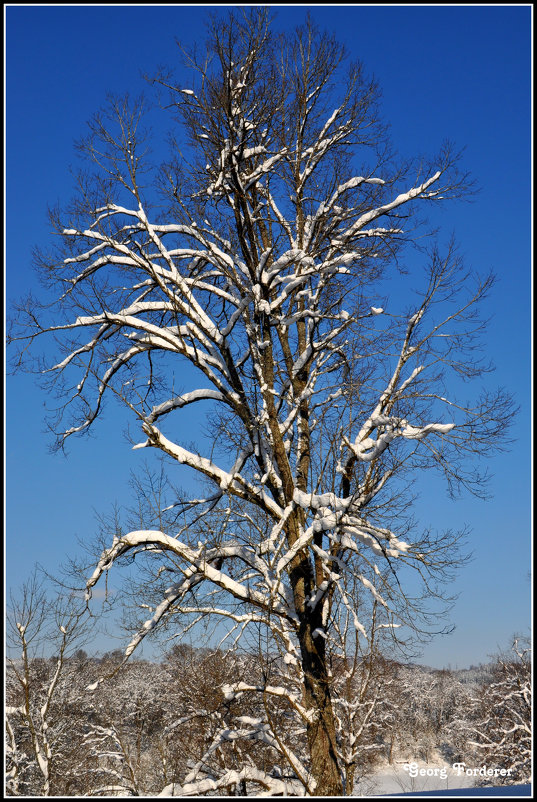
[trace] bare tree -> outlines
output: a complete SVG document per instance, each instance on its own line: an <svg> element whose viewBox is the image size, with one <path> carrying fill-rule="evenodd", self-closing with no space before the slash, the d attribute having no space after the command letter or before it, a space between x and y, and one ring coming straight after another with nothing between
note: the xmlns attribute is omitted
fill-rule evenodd
<svg viewBox="0 0 537 802"><path fill-rule="evenodd" d="M120 671L123 654L119 653L105 656L98 665L98 680L87 685L87 695L91 697L92 717L87 723L84 741L88 765L93 764L93 774L90 789L93 796L119 795L134 796L149 796L158 792L165 783L165 743L165 717L175 695L167 686L165 674L159 664L145 661L134 661Z"/></svg>
<svg viewBox="0 0 537 802"><path fill-rule="evenodd" d="M287 683L257 689L265 698L286 696L305 733L305 757L286 755L306 794L341 795L345 787L338 752L329 660L331 631L346 609L359 637L364 625L357 614L366 594L384 611L386 624L405 623L418 630L439 621L423 601L440 597L439 584L457 566L459 533L420 535L410 516L410 485L421 471L440 470L453 493L463 488L482 493L482 478L471 458L505 446L512 403L502 392L486 393L469 402L457 400L455 388L487 371L476 350L482 326L475 309L493 283L466 272L454 246L414 249L418 207L469 194L468 179L458 173L454 151L445 146L435 160L396 167L377 108L378 90L358 64L346 69L343 48L309 24L286 37L274 35L267 10L255 8L212 21L206 61L191 55L192 85L185 87L163 72L155 80L186 132L183 158L178 144L160 172L150 167L143 102L112 98L107 111L96 116L79 148L93 171L80 174L78 195L69 210L51 215L60 241L57 254L37 256L38 270L56 291L57 303L42 307L31 301L19 309L13 338L26 347L43 334L55 336L63 356L43 374L60 388L59 444L95 423L106 395L118 397L142 428L144 439L133 447L157 449L201 476L210 489L203 499L177 499L174 525L117 532L88 580L88 592L118 559L140 554L168 569L162 597L127 649L127 657L150 631L167 620L219 617L237 635L262 631L286 661ZM398 308L397 273L388 313L375 287L391 263L417 259L425 264L425 281L411 308ZM193 446L181 439L175 419L187 405L207 410L208 436ZM201 382L178 393L173 382L174 365L190 364ZM274 789L274 778L252 767L243 777ZM422 583L420 592L406 582L411 568ZM245 737L260 736L267 721L241 733ZM72 425L62 423L67 412L73 413Z"/></svg>
<svg viewBox="0 0 537 802"><path fill-rule="evenodd" d="M466 729L471 738L469 742L479 760L485 759L487 764L504 772L492 780L485 778L484 784L504 785L526 783L532 780L532 758L531 653L527 638L515 638L510 654L499 656L492 670L492 681L482 684L474 700L474 722L468 723Z"/></svg>
<svg viewBox="0 0 537 802"><path fill-rule="evenodd" d="M88 633L88 620L86 608L81 599L66 599L60 595L55 601L49 596L35 571L29 581L24 584L18 596L12 596L7 618L7 695L6 718L7 744L7 789L10 794L37 794L47 796L62 793L71 774L76 772L77 765L75 744L81 744L82 732L76 727L80 722L70 714L70 709L83 692L74 675L73 666L68 660L80 647ZM46 650L53 649L53 656L46 656Z"/></svg>
<svg viewBox="0 0 537 802"><path fill-rule="evenodd" d="M329 651L331 666L332 685L331 689L335 716L338 759L345 782L344 794L352 795L355 784L371 774L384 749L383 739L386 735L393 717L389 688L395 677L390 663L381 653L381 647L387 645L381 635L389 625L381 623L378 601L374 601L369 621L369 632L362 626L354 626L356 598L352 598L353 607L347 602L344 615L334 619L330 631ZM360 618L364 620L364 604L360 608Z"/></svg>

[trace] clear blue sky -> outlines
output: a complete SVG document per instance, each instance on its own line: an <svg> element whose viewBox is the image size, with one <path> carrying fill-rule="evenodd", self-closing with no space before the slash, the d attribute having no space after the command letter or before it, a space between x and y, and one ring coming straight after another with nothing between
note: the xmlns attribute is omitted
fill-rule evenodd
<svg viewBox="0 0 537 802"><path fill-rule="evenodd" d="M531 455L530 450L530 344L531 340L530 129L531 10L529 6L320 6L308 6L314 20L346 45L351 57L359 58L382 85L384 118L391 123L393 140L403 155L435 151L446 138L465 148L463 166L471 171L482 190L475 203L447 206L441 221L445 233L455 232L467 263L477 270L495 269L500 279L486 310L494 316L487 343L497 366L496 381L514 393L521 408L513 431L517 439L512 451L491 461L493 499L485 502L470 498L451 503L440 484L427 482L417 507L422 522L437 528L471 526L474 561L462 571L452 590L461 594L451 617L457 628L449 638L437 638L424 652L423 661L435 666L464 666L484 660L500 646L506 646L513 632L528 629L530 616ZM103 104L107 92L136 94L146 88L140 73L176 63L175 38L204 45L204 21L212 6L8 6L6 10L7 153L6 158L6 288L8 299L17 299L36 285L30 265L32 247L50 242L46 206L69 200L73 184L68 167L74 162L73 141L84 133L85 122ZM130 501L129 476L146 456L131 450L123 435L127 420L111 405L91 438L71 439L67 458L47 452L50 439L44 429L44 395L31 375L18 375L8 379L6 399L7 586L20 586L36 560L52 572L58 563L78 551L77 537L91 539L96 527L94 513ZM305 18L306 6L275 6L277 28L293 27Z"/></svg>

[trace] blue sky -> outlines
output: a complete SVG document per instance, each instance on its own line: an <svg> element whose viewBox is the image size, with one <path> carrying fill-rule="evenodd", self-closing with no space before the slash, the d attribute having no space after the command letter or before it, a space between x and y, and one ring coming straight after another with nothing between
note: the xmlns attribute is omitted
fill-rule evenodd
<svg viewBox="0 0 537 802"><path fill-rule="evenodd" d="M493 267L499 279L486 311L494 317L487 342L497 367L496 382L514 393L521 410L512 431L517 439L511 451L490 461L492 500L484 502L469 497L451 503L440 484L427 479L416 509L423 523L439 528L469 526L472 530L471 547L475 556L452 587L460 596L451 616L457 631L447 638L438 638L424 650L423 661L436 666L463 666L483 661L518 632L528 629L530 616L531 438L530 396L531 290L530 70L531 64L531 10L529 6L329 6L308 6L317 25L333 33L381 84L383 117L390 122L393 140L401 154L434 153L446 138L465 148L462 166L471 171L482 190L474 203L447 206L438 221L447 236L454 230L467 264L483 272ZM206 17L212 6L8 6L6 10L6 293L14 301L36 286L30 263L32 247L50 242L46 206L69 200L73 187L68 165L75 163L73 142L84 133L85 122L104 102L107 92L136 94L147 89L141 73L178 62L175 39L204 46ZM37 561L49 570L78 551L77 538L92 539L96 526L94 514L130 501L129 475L147 457L131 449L124 435L127 420L111 404L90 438L71 439L67 457L49 454L44 419L46 397L31 375L9 377L6 394L6 579L8 587L20 585ZM290 28L304 20L306 9L300 6L275 6L276 27Z"/></svg>

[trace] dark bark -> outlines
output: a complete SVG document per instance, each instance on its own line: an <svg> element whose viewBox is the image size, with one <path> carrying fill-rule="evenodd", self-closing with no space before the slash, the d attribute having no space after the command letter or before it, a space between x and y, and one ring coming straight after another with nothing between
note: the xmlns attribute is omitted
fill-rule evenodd
<svg viewBox="0 0 537 802"><path fill-rule="evenodd" d="M322 604L318 603L312 610L307 601L315 585L311 561L305 555L298 559L291 572L291 580L294 592L296 608L300 617L300 626L298 634L304 678L304 707L313 714L312 720L307 725L307 740L311 763L311 772L316 782L315 795L320 796L341 796L343 792L342 779L336 750L336 732L330 688L330 678L327 666L325 639L319 632L324 632L322 620Z"/></svg>
<svg viewBox="0 0 537 802"><path fill-rule="evenodd" d="M320 796L341 796L343 792L341 775L336 750L336 734L329 679L327 672L324 639L320 636L313 638L312 634L315 630L310 619L304 622L299 635L304 676L304 700L308 709L316 711L314 720L307 725L307 737L311 763L311 770L316 782L315 795Z"/></svg>

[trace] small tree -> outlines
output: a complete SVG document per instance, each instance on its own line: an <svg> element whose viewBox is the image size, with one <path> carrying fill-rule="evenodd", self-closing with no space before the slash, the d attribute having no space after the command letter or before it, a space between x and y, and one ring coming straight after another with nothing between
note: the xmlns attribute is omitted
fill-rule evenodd
<svg viewBox="0 0 537 802"><path fill-rule="evenodd" d="M389 314L381 307L376 283L412 240L416 208L469 194L469 183L456 169L456 155L445 146L435 160L396 167L377 109L378 90L359 64L345 70L343 48L309 24L288 36L275 36L265 9L237 11L211 24L207 60L190 59L194 80L187 89L162 73L154 83L171 94L168 105L183 125L187 140L184 159L178 145L160 172L149 169L143 102L113 99L107 111L95 117L79 149L94 171L80 174L78 197L67 212L53 212L52 219L61 243L57 255L37 255L38 272L58 290L57 303L42 309L30 302L19 309L14 335L23 345L48 332L56 337L64 356L44 373L60 386L64 410L75 414L72 426L59 426L59 444L94 425L106 395L116 395L140 425L145 437L135 448L155 448L199 474L212 488L205 498L177 500L175 524L131 531L117 531L89 580L88 592L114 563L127 554L166 559L174 579L126 651L128 656L148 632L168 618L219 617L237 633L260 629L284 658L289 680L298 690L289 700L305 731L305 760L288 757L307 794L340 795L345 786L338 757L330 659L332 629L346 609L359 634L364 626L357 613L366 593L385 611L386 623L404 622L419 630L427 620L423 601L439 597L438 585L459 562L458 533L418 535L409 515L408 485L416 474L439 468L453 493L462 487L481 493L481 479L467 459L504 446L512 405L503 393L486 393L468 404L455 398L458 380L479 377L487 368L474 355L481 326L475 308L493 283L465 272L453 245L423 253L426 282L410 308L397 308L395 284ZM208 409L209 437L193 446L181 440L174 418L187 406ZM173 365L191 364L201 382L178 393L173 383ZM410 568L423 583L421 594L404 582ZM271 778L252 769L249 776L271 788ZM285 684L258 692L279 697Z"/></svg>
<svg viewBox="0 0 537 802"><path fill-rule="evenodd" d="M352 795L355 783L370 774L374 766L384 749L383 738L393 721L393 712L389 691L395 677L390 662L383 657L379 648L383 641L379 634L387 625L378 623L378 603L374 601L369 631L352 625L350 619L355 613L347 608L340 621L335 621L331 631L330 653L331 659L332 693L336 725L336 741L338 749L338 761L345 779L345 794Z"/></svg>
<svg viewBox="0 0 537 802"><path fill-rule="evenodd" d="M59 595L55 602L49 597L35 572L30 580L24 584L18 596L12 596L7 617L7 693L6 720L7 742L7 791L11 794L35 794L46 796L63 793L69 785L69 777L75 777L79 756L76 746L80 747L83 736L81 723L86 719L74 712L83 695L83 689L77 679L76 666L69 659L80 647L88 633L88 622L85 606L80 599L67 599ZM45 656L46 650L53 650L53 657Z"/></svg>
<svg viewBox="0 0 537 802"><path fill-rule="evenodd" d="M166 715L171 705L173 696L159 664L143 661L134 661L122 668L123 653L117 655L105 656L98 665L98 680L87 684L86 688L92 711L91 719L87 723L84 742L89 764L93 764L92 784L90 788L92 795L114 795L141 796L154 794L164 786L166 777L164 764L165 752L161 750Z"/></svg>
<svg viewBox="0 0 537 802"><path fill-rule="evenodd" d="M510 655L500 655L492 668L492 681L482 684L474 700L474 712L476 719L470 725L470 744L479 760L485 760L488 765L499 769L510 770L509 774L495 777L491 784L496 785L529 783L532 776L532 725L531 690L531 653L528 645L520 638L515 638ZM491 783L490 778L486 783Z"/></svg>

